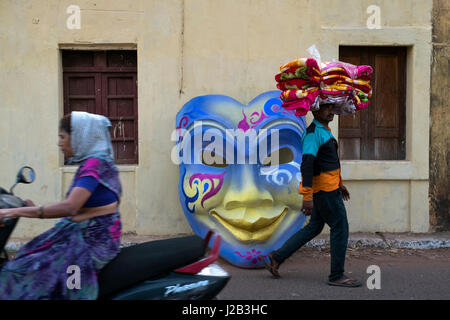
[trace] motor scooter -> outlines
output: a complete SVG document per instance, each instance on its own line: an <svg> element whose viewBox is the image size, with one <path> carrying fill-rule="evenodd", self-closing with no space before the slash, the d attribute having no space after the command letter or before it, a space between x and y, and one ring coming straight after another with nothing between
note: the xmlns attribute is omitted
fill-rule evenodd
<svg viewBox="0 0 450 320"><path fill-rule="evenodd" d="M221 240L220 235L210 230L204 239L195 235L147 242L121 248L120 253L100 271L98 276L99 288L98 300L110 299L115 300L203 300L214 299L231 278L227 272L215 263L219 255ZM28 166L23 166L17 174L15 184L10 188L9 192L0 187L0 209L21 207L26 205L22 199L14 195L13 190L18 183L32 183L35 179L35 170ZM0 234L0 270L9 259L5 247L11 234L17 225L19 218L5 218L1 221ZM208 250L208 244L212 241L211 250Z"/></svg>

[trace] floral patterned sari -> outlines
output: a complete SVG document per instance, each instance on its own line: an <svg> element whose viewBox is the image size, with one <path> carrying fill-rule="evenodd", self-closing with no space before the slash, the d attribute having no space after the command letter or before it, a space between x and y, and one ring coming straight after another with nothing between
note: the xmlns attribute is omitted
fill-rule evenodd
<svg viewBox="0 0 450 320"><path fill-rule="evenodd" d="M63 299L96 299L98 295L98 287L97 276L100 270L120 252L121 223L119 211L113 213L99 216L79 222L72 222L69 217L61 218L54 227L33 239L22 247L17 253L14 259L5 264L0 271L0 299L16 300ZM102 184L116 194L119 200L121 195L121 187L117 168L113 162L99 158L88 158L82 162L75 175L66 197L70 192L78 179L84 176L93 176Z"/></svg>

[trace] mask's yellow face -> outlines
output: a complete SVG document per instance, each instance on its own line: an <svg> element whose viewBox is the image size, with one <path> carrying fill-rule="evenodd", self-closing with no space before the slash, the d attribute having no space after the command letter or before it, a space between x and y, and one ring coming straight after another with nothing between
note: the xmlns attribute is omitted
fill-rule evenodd
<svg viewBox="0 0 450 320"><path fill-rule="evenodd" d="M221 256L233 264L242 267L260 267L262 263L258 257L266 255L279 247L294 233L302 227L306 217L301 213L302 197L297 193L301 178L300 167L302 154L301 139L306 124L304 118L300 118L281 108L280 91L272 91L260 95L247 105L243 105L229 97L216 95L197 97L188 102L177 115L177 153L180 157L180 181L179 185L180 199L185 214L194 232L204 237L209 229L216 229L222 236Z"/></svg>

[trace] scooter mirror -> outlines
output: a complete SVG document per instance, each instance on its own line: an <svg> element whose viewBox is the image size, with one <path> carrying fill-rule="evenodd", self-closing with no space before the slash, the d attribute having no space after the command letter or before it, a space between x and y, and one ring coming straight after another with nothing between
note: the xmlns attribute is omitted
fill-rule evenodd
<svg viewBox="0 0 450 320"><path fill-rule="evenodd" d="M16 183L23 183L27 184L32 183L35 179L35 174L34 169L28 166L23 166L19 171L16 178Z"/></svg>
<svg viewBox="0 0 450 320"><path fill-rule="evenodd" d="M13 190L18 183L23 183L27 184L32 183L35 179L35 174L34 169L28 166L25 166L21 168L17 174L16 178L16 182L14 184L10 189L9 194L13 195Z"/></svg>

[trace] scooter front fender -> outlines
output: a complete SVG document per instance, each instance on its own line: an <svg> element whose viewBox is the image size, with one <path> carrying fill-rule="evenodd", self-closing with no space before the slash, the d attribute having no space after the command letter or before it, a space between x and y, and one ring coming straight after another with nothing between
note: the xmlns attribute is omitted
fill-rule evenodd
<svg viewBox="0 0 450 320"><path fill-rule="evenodd" d="M113 300L204 300L213 299L226 285L230 277L227 275L221 276L217 276L182 274L171 272L167 276L156 279L150 279L114 294L107 298Z"/></svg>

